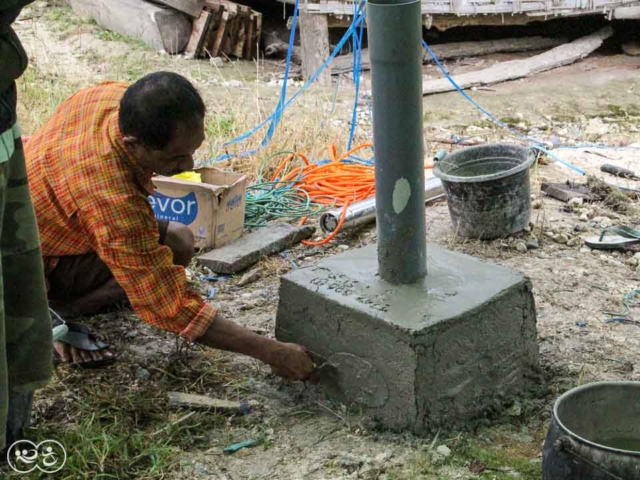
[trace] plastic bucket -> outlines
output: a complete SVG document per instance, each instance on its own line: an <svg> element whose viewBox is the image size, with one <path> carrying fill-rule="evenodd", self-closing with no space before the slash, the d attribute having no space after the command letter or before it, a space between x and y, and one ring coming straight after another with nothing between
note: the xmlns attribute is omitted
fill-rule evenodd
<svg viewBox="0 0 640 480"><path fill-rule="evenodd" d="M458 235L469 238L490 239L506 236L524 229L530 223L530 179L529 170L535 159L535 155L530 149L515 145L498 144L467 148L450 154L435 162L434 175L442 180L453 225Z"/></svg>
<svg viewBox="0 0 640 480"><path fill-rule="evenodd" d="M552 420L543 450L543 480L631 480L640 478L640 382L598 382L575 388L561 396L554 405Z"/></svg>

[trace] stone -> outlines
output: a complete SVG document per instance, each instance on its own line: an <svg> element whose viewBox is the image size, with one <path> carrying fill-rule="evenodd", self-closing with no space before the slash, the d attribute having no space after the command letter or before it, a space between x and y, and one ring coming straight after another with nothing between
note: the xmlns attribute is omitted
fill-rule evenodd
<svg viewBox="0 0 640 480"><path fill-rule="evenodd" d="M241 287L249 284L254 282L260 278L262 271L261 267L257 267L244 274L238 282L237 285Z"/></svg>
<svg viewBox="0 0 640 480"><path fill-rule="evenodd" d="M592 250L588 247L581 247L579 251L581 252L579 253L590 253Z"/></svg>
<svg viewBox="0 0 640 480"><path fill-rule="evenodd" d="M569 206L576 207L582 205L584 200L582 200L584 199L579 197L576 197L569 199L568 204Z"/></svg>
<svg viewBox="0 0 640 480"><path fill-rule="evenodd" d="M567 245L568 247L578 246L582 244L582 238L578 236L577 236L568 240Z"/></svg>
<svg viewBox="0 0 640 480"><path fill-rule="evenodd" d="M610 227L614 224L610 218L601 216L602 217L595 217L591 220L600 228L605 229Z"/></svg>
<svg viewBox="0 0 640 480"><path fill-rule="evenodd" d="M211 57L210 59L209 57L209 62L212 66L217 67L219 68L224 66L224 61L222 58L218 57Z"/></svg>
<svg viewBox="0 0 640 480"><path fill-rule="evenodd" d="M526 248L529 250L534 250L539 248L539 242L537 238L538 237L534 237L530 239L529 239L526 244Z"/></svg>
<svg viewBox="0 0 640 480"><path fill-rule="evenodd" d="M568 236L564 234L556 234L555 236L554 234L553 240L557 243L563 244L567 244L569 240Z"/></svg>
<svg viewBox="0 0 640 480"><path fill-rule="evenodd" d="M583 224L576 224L574 227L574 231L579 232L584 232L587 230L587 226Z"/></svg>
<svg viewBox="0 0 640 480"><path fill-rule="evenodd" d="M215 249L197 257L198 264L206 266L216 273L235 274L255 264L264 256L281 252L286 249L313 235L315 228L310 226L299 227L284 223L278 223L257 230L240 238L239 239L220 248Z"/></svg>
<svg viewBox="0 0 640 480"><path fill-rule="evenodd" d="M515 248L518 252L522 253L526 253L528 249L527 250L527 246L524 241L520 241L515 244Z"/></svg>
<svg viewBox="0 0 640 480"><path fill-rule="evenodd" d="M627 262L630 266L637 266L640 264L640 260L637 259L639 258L632 257L628 259Z"/></svg>
<svg viewBox="0 0 640 480"><path fill-rule="evenodd" d="M615 252L611 252L613 253L611 254L613 258L619 258L620 256L620 252L614 251Z"/></svg>
<svg viewBox="0 0 640 480"><path fill-rule="evenodd" d="M588 213L584 213L580 215L579 220L584 222L588 222L589 220L589 218L587 214Z"/></svg>
<svg viewBox="0 0 640 480"><path fill-rule="evenodd" d="M633 257L639 259L640 259L640 252L635 252L637 253L633 254Z"/></svg>
<svg viewBox="0 0 640 480"><path fill-rule="evenodd" d="M451 455L451 451L450 448L445 445L441 445L436 448L436 453L446 458L450 456Z"/></svg>
<svg viewBox="0 0 640 480"><path fill-rule="evenodd" d="M388 429L428 432L443 426L449 429L475 422L496 403L525 392L534 385L539 365L535 308L530 281L520 273L498 265L485 264L474 258L431 244L427 245L428 276L412 285L393 285L378 277L377 248L376 244L323 259L317 265L293 270L281 278L280 298L276 320L276 336L279 340L304 345L327 365L320 372L320 386L331 399L348 406Z"/></svg>
<svg viewBox="0 0 640 480"><path fill-rule="evenodd" d="M541 199L537 199L532 202L531 207L534 209L539 209L543 206L543 202Z"/></svg>
<svg viewBox="0 0 640 480"><path fill-rule="evenodd" d="M151 375L149 371L143 368L138 368L136 372L136 378L141 381L146 381L150 379Z"/></svg>

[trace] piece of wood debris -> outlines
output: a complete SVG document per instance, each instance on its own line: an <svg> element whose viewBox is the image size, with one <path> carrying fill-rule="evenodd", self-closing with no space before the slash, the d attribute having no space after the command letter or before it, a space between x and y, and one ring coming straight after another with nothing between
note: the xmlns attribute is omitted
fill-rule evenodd
<svg viewBox="0 0 640 480"><path fill-rule="evenodd" d="M604 41L613 35L613 30L610 25L597 32L579 39L575 41L552 49L544 53L525 59L498 63L486 69L454 76L454 79L461 89L466 89L476 86L488 85L517 79L570 64L587 56L600 47ZM423 82L423 95L428 95L456 90L454 86L445 78Z"/></svg>
<svg viewBox="0 0 640 480"><path fill-rule="evenodd" d="M238 282L237 285L241 287L247 285L256 281L261 277L262 271L261 267L257 267L244 274Z"/></svg>
<svg viewBox="0 0 640 480"><path fill-rule="evenodd" d="M154 3L159 3L159 4L167 6L184 13L194 18L198 18L203 9L205 4L205 0L153 0Z"/></svg>
<svg viewBox="0 0 640 480"><path fill-rule="evenodd" d="M184 52L185 58L196 58L202 50L206 41L207 37L206 35L213 17L212 13L208 11L202 10L200 16L194 20L191 36L188 44Z"/></svg>
<svg viewBox="0 0 640 480"><path fill-rule="evenodd" d="M440 60L474 57L496 53L510 53L550 49L566 43L566 39L534 36L536 37L512 38L506 39L470 42L457 42L429 46ZM339 55L330 63L331 73L335 75L349 72L353 70L353 54ZM362 49L362 70L370 70L370 61L368 49ZM423 64L434 63L429 53L425 51L423 57Z"/></svg>
<svg viewBox="0 0 640 480"><path fill-rule="evenodd" d="M247 406L251 409L257 408L261 406L260 402L254 401L240 402L214 398L202 395L191 394L179 392L167 392L170 406L191 408L192 409L202 409L213 410L217 413L226 414L246 413Z"/></svg>

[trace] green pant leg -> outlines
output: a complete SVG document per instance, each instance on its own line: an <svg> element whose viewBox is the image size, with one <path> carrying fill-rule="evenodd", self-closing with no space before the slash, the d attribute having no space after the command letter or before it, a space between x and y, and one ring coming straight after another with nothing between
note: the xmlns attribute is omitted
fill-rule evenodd
<svg viewBox="0 0 640 480"><path fill-rule="evenodd" d="M3 297L4 303L4 326L8 387L9 391L18 394L30 392L45 385L49 381L52 371L52 329L47 300L43 266L35 214L30 196L21 139L16 132L15 149L5 167L6 183L4 194L4 212L2 218L2 232L0 236L0 250L2 258Z"/></svg>
<svg viewBox="0 0 640 480"><path fill-rule="evenodd" d="M2 266L2 251L0 247L0 451L1 453L6 445L6 432L8 409L9 394L7 360L7 353L5 333L4 296ZM7 173L8 158L0 158L0 239L2 235L2 227L7 181ZM6 153L6 149L3 149L2 136L0 133L0 154Z"/></svg>

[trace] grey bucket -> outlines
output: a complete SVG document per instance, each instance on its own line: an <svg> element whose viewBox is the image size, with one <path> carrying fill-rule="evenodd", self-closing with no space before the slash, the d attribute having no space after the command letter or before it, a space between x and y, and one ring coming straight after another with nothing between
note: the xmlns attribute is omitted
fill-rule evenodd
<svg viewBox="0 0 640 480"><path fill-rule="evenodd" d="M543 480L625 480L640 479L640 382L597 382L573 389L561 396L554 405L552 422L543 449Z"/></svg>
<svg viewBox="0 0 640 480"><path fill-rule="evenodd" d="M506 236L524 229L530 223L530 179L529 170L535 159L534 153L529 149L517 145L501 144L493 144L484 146L470 147L445 156L435 162L434 175L442 180L453 225L458 235L469 238L490 239Z"/></svg>

